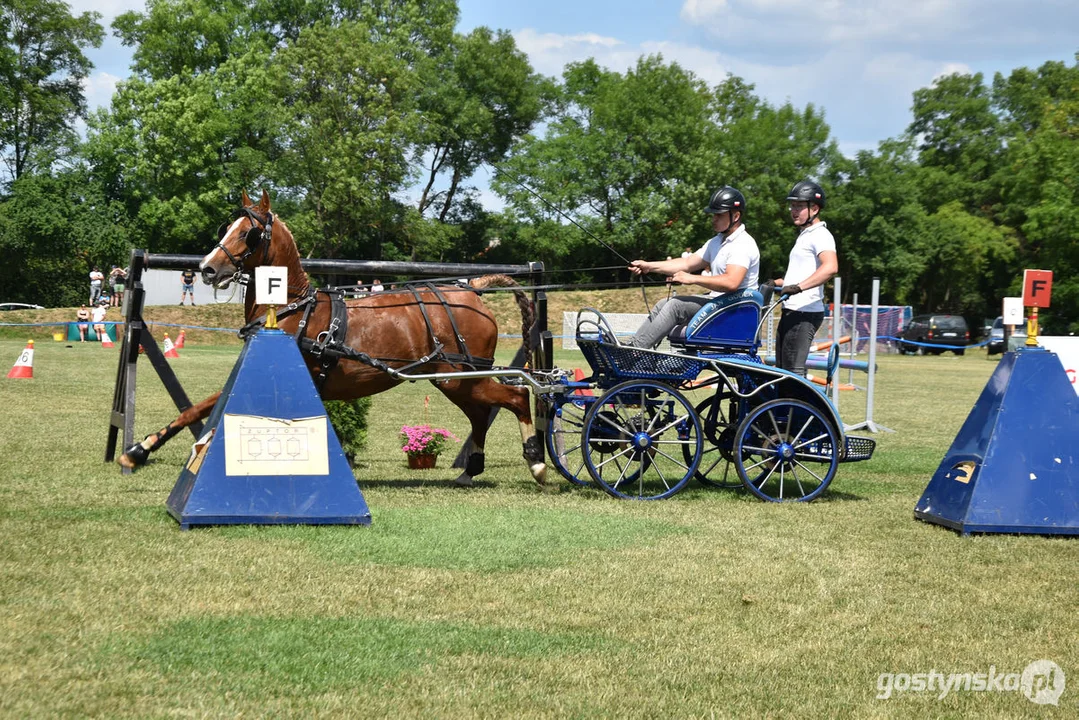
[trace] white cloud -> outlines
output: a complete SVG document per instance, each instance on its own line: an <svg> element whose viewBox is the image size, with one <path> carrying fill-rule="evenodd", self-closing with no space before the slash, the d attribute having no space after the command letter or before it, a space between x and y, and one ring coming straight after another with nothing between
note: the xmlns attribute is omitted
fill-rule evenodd
<svg viewBox="0 0 1079 720"><path fill-rule="evenodd" d="M955 55L960 49L986 59L999 56L1003 48L1034 47L1048 40L1068 42L1079 19L1079 3L1063 0L1051 0L1017 5L1009 0L829 0L801 4L772 0L683 0L680 15L683 21L736 48L751 51L756 49L787 57L812 55L836 43L861 45L877 50L900 48L939 58Z"/></svg>
<svg viewBox="0 0 1079 720"><path fill-rule="evenodd" d="M945 63L933 77L933 81L953 74L966 75L974 73L968 64L962 63Z"/></svg>
<svg viewBox="0 0 1079 720"><path fill-rule="evenodd" d="M98 107L108 105L115 91L117 84L123 79L107 72L96 72L84 79L82 84L88 107L91 111Z"/></svg>
<svg viewBox="0 0 1079 720"><path fill-rule="evenodd" d="M130 11L145 12L145 0L67 0L73 14L78 15L84 12L93 11L99 12L103 17L103 24L107 27L117 15Z"/></svg>

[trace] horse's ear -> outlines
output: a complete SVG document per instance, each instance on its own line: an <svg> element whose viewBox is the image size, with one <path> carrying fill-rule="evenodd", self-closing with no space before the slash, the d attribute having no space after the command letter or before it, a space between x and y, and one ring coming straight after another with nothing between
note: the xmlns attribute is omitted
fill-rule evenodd
<svg viewBox="0 0 1079 720"><path fill-rule="evenodd" d="M245 188L241 192L241 199L243 207L248 207L252 205L251 201L247 193Z"/></svg>
<svg viewBox="0 0 1079 720"><path fill-rule="evenodd" d="M259 208L260 212L264 214L270 211L270 200L267 191L263 188L259 204Z"/></svg>

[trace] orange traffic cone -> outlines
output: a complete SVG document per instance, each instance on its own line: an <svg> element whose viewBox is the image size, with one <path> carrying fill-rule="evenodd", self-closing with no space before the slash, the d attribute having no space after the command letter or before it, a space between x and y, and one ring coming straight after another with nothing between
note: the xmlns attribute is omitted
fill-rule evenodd
<svg viewBox="0 0 1079 720"><path fill-rule="evenodd" d="M172 342L167 333L164 336L164 357L169 358L180 358L179 354L176 350L175 346Z"/></svg>
<svg viewBox="0 0 1079 720"><path fill-rule="evenodd" d="M182 328L175 344L175 349L183 349L185 341L185 330Z"/></svg>
<svg viewBox="0 0 1079 720"><path fill-rule="evenodd" d="M114 344L109 335L107 329L103 331L98 333L102 348L113 348Z"/></svg>
<svg viewBox="0 0 1079 720"><path fill-rule="evenodd" d="M13 367L6 377L11 378L22 378L33 379L33 373L32 367L34 350L34 343L31 338Z"/></svg>

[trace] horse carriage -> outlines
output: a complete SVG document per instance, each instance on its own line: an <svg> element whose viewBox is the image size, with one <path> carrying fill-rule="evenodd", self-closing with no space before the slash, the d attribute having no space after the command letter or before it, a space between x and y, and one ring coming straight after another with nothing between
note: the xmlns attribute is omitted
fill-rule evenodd
<svg viewBox="0 0 1079 720"><path fill-rule="evenodd" d="M568 481L582 486L591 482L616 498L645 500L671 497L695 478L707 486L743 487L765 501L810 501L820 496L833 479L839 463L870 459L876 444L872 439L845 435L838 413L821 388L799 375L766 365L757 353L761 327L774 308L760 292L747 290L722 296L704 306L687 325L673 329L669 336L670 352L622 345L599 310L585 309L578 316L575 339L592 372L591 377L565 383L565 389L548 396L551 410L546 445L553 464ZM829 357L829 381L838 362L838 347L833 347Z"/></svg>
<svg viewBox="0 0 1079 720"><path fill-rule="evenodd" d="M827 488L839 463L870 458L875 444L871 439L846 437L837 412L820 389L802 377L765 365L757 354L764 298L757 292L730 293L703 307L686 327L672 332L670 352L622 346L600 312L585 309L577 322L577 341L593 375L577 382L569 372L555 368L506 368L493 365L499 329L478 293L501 287L513 291L520 309L527 357L535 311L517 283L505 275L487 275L462 284L404 283L395 291L359 296L341 288L313 288L302 266L294 239L284 222L272 213L267 193L255 204L243 193L243 204L219 231L217 244L199 263L203 280L218 289L246 280L260 264L288 267L288 306L276 312L280 329L294 335L324 400L348 400L381 392L403 382L427 380L463 411L472 425L472 451L457 483L466 486L484 469L484 447L492 408L508 408L519 421L524 459L537 483L546 483L543 445L559 473L576 485L594 483L616 498L661 499L677 493L693 478L720 487L742 485L763 500L813 500ZM130 471L184 428L190 428L197 438L220 393L191 405L181 391L180 416L158 431L129 446L117 460ZM132 433L133 373L121 358L113 415L124 418L125 445ZM138 358L128 349L142 343L153 360L156 347L140 322L129 322L122 355ZM246 295L244 332L253 332L265 322L267 310ZM542 438L534 431L528 389L540 400ZM105 456L112 460L118 429L115 418ZM833 348L832 369L839 357ZM739 481L729 476L732 464Z"/></svg>

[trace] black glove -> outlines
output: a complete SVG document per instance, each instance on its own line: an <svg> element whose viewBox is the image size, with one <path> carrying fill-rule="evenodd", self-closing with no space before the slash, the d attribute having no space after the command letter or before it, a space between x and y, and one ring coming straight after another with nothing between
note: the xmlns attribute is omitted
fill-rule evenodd
<svg viewBox="0 0 1079 720"><path fill-rule="evenodd" d="M779 291L780 297L784 297L802 292L802 288L797 284L786 284L781 287Z"/></svg>
<svg viewBox="0 0 1079 720"><path fill-rule="evenodd" d="M775 280L767 280L759 285L759 291L763 293L766 290L774 291L775 285Z"/></svg>

